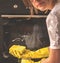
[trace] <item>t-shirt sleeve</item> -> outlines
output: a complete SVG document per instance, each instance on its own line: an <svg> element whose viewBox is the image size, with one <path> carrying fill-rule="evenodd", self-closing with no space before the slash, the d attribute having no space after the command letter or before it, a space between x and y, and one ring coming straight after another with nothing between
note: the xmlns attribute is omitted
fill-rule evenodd
<svg viewBox="0 0 60 63"><path fill-rule="evenodd" d="M50 40L50 48L55 49L60 49L60 19L58 15L55 15L50 13L48 16L46 21L47 25L48 32Z"/></svg>

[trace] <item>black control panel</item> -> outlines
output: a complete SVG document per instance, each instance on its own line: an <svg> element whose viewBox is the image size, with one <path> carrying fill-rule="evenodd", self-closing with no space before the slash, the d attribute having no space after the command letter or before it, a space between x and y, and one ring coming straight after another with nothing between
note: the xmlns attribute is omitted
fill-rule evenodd
<svg viewBox="0 0 60 63"><path fill-rule="evenodd" d="M21 14L19 15L24 14L29 14L29 9L26 9L26 8L22 0L0 0L0 14Z"/></svg>

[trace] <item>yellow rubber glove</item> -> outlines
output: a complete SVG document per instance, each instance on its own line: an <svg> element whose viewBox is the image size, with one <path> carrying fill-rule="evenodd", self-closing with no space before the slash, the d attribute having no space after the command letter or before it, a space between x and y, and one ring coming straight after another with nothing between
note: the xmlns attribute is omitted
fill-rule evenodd
<svg viewBox="0 0 60 63"><path fill-rule="evenodd" d="M15 57L20 58L21 58L21 55L26 51L26 47L24 46L16 45L14 45L9 48L9 53Z"/></svg>
<svg viewBox="0 0 60 63"><path fill-rule="evenodd" d="M44 48L39 49L35 51L26 50L26 51L22 56L22 58L33 58L31 59L38 58L44 58L49 56L49 52L48 47L44 47Z"/></svg>
<svg viewBox="0 0 60 63"><path fill-rule="evenodd" d="M36 58L44 58L49 56L49 51L48 47L46 47L39 49L36 51L35 50L35 55L32 57L36 56Z"/></svg>
<svg viewBox="0 0 60 63"><path fill-rule="evenodd" d="M30 59L21 59L21 62L18 63L41 63L42 60L44 61L46 58L44 58L42 59L41 60L34 62L36 61L34 61Z"/></svg>
<svg viewBox="0 0 60 63"><path fill-rule="evenodd" d="M48 47L46 47L39 49L35 51L27 50L25 46L15 45L14 45L10 47L9 52L11 54L15 57L20 58L31 58L32 59L37 58L41 58L48 57L49 56L49 52Z"/></svg>
<svg viewBox="0 0 60 63"><path fill-rule="evenodd" d="M30 59L21 59L21 63L34 63L34 61Z"/></svg>

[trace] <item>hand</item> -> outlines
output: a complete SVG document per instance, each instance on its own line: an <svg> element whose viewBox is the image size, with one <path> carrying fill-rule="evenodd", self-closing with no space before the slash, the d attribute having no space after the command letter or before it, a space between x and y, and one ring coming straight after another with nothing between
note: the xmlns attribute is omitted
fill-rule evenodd
<svg viewBox="0 0 60 63"><path fill-rule="evenodd" d="M25 46L15 45L11 46L9 49L9 53L15 57L20 58L21 58L22 54L25 52L26 48Z"/></svg>
<svg viewBox="0 0 60 63"><path fill-rule="evenodd" d="M48 57L49 58L41 60L41 63L56 63L54 57L53 59ZM58 62L57 61L57 63L58 63Z"/></svg>
<svg viewBox="0 0 60 63"><path fill-rule="evenodd" d="M43 59L42 58L41 63L51 63L48 61L48 57L47 59Z"/></svg>

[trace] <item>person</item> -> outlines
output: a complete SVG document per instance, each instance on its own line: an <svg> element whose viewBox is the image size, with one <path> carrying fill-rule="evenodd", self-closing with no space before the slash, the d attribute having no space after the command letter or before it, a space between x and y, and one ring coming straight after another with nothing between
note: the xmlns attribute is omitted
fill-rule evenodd
<svg viewBox="0 0 60 63"><path fill-rule="evenodd" d="M60 1L58 0L30 0L32 4L34 7L35 8L41 11L51 10L46 19L46 23L49 36L50 41L49 52L49 57L43 61L42 59L41 63L60 63Z"/></svg>

